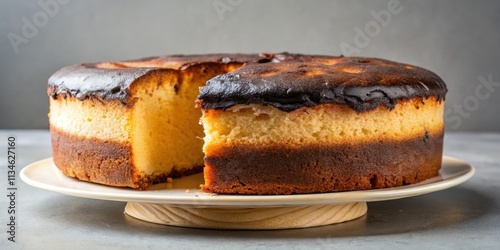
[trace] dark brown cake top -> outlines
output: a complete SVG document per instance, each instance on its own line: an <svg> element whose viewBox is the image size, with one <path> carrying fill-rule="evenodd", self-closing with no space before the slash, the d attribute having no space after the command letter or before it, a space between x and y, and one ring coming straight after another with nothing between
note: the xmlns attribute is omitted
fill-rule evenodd
<svg viewBox="0 0 500 250"><path fill-rule="evenodd" d="M234 64L241 67L235 71L217 76L207 82L206 86L202 88L197 102L203 109L226 109L237 104L257 104L270 105L285 111L291 111L304 106L308 107L324 103L346 104L359 112L372 109L382 104L392 109L398 100L419 97L437 96L439 100L443 99L447 91L445 83L435 74L419 67L373 58L340 57L278 53L279 54L218 54L196 55L174 55L127 61L72 65L63 68L50 77L48 84L48 95L54 98L61 96L73 96L81 100L95 98L104 100L117 99L126 105L129 100L131 84L141 77L156 71L182 71L196 65L219 64Z"/></svg>
<svg viewBox="0 0 500 250"><path fill-rule="evenodd" d="M275 63L271 62L246 65L232 72L215 77L208 81L206 86L202 88L197 102L203 109L226 109L237 104L255 104L270 105L285 111L292 111L301 107L309 107L325 103L346 104L358 112L370 110L382 105L391 109L397 104L398 100L436 96L439 101L443 99L447 91L446 85L441 78L432 72L418 67L375 58L309 56L305 56L298 59Z"/></svg>

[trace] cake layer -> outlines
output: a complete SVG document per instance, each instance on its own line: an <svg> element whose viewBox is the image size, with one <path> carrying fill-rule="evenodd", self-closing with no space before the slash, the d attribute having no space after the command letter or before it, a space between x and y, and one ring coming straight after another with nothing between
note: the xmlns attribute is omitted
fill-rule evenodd
<svg viewBox="0 0 500 250"><path fill-rule="evenodd" d="M205 131L205 139L204 153L210 157L221 147L246 144L253 145L269 145L282 144L302 146L315 145L322 145L392 141L403 141L415 138L435 137L443 131L443 118L444 102L439 101L434 97L426 99L415 98L401 101L391 110L383 106L367 112L358 113L346 105L332 104L323 104L308 108L302 108L290 112L286 112L270 106L254 105L238 105L226 110L216 110L212 109L204 110L202 120Z"/></svg>
<svg viewBox="0 0 500 250"><path fill-rule="evenodd" d="M202 191L224 194L290 194L328 192L394 187L419 182L437 175L441 166L443 133L437 135L425 138L420 136L409 139L394 141L375 141L371 143L350 143L326 145L322 144L299 147L292 147L286 144L278 144L263 146L259 144L251 145L233 145L221 147L213 154L205 156L205 166L204 170L205 184Z"/></svg>
<svg viewBox="0 0 500 250"><path fill-rule="evenodd" d="M130 139L132 135L130 128L131 114L131 107L125 106L118 100L112 100L105 103L103 101L93 98L83 101L81 101L71 96L65 98L49 99L50 107L49 119L51 127L79 137L93 139L91 138L120 143L130 143Z"/></svg>
<svg viewBox="0 0 500 250"><path fill-rule="evenodd" d="M200 164L187 169L174 169L168 172L145 173L133 165L133 156L130 144L92 138L80 137L60 130L52 126L50 130L51 135L53 158L55 164L65 175L85 181L115 186L131 187L139 189L146 189L154 183L165 182L167 177L177 177L201 172L204 165Z"/></svg>

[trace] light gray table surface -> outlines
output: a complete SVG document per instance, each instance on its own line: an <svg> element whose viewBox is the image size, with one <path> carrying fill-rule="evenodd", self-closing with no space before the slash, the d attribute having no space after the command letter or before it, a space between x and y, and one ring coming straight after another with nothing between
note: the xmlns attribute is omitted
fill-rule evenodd
<svg viewBox="0 0 500 250"><path fill-rule="evenodd" d="M368 203L368 214L351 222L334 225L305 229L266 231L238 231L193 229L165 226L147 223L129 217L123 213L125 203L72 197L32 187L17 179L18 192L17 203L17 227L16 244L7 240L8 207L7 188L7 137L14 134L17 138L17 174L28 164L51 156L49 131L41 130L0 130L0 181L4 194L0 198L0 249L204 249L383 249L500 249L500 133L447 133L445 137L445 154L471 163L476 169L476 175L464 184L442 191L405 199Z"/></svg>

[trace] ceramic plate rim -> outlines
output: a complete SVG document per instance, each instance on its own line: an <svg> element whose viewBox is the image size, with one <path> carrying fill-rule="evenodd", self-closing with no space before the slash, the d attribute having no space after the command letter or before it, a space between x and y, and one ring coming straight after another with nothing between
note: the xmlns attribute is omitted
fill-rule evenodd
<svg viewBox="0 0 500 250"><path fill-rule="evenodd" d="M443 156L442 170L439 177L435 177L420 183L400 187L370 190L312 194L276 195L217 195L207 194L195 189L189 192L184 189L143 191L105 186L81 181L65 176L60 172L62 182L74 183L77 187L71 188L62 186L42 178L43 176L36 175L35 171L57 169L53 163L52 157L31 163L21 170L20 177L25 183L38 188L67 195L85 198L115 201L157 203L174 205L249 207L265 207L311 205L322 205L355 202L370 202L405 198L443 190L460 184L471 178L475 174L475 169L471 164L449 156Z"/></svg>

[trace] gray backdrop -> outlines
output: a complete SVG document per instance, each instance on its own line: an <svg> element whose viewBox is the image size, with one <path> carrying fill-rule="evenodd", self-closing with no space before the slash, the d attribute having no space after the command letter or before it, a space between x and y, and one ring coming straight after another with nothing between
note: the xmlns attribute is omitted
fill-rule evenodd
<svg viewBox="0 0 500 250"><path fill-rule="evenodd" d="M500 1L411 1L407 0L351 1L264 1L236 0L176 1L96 1L42 0L31 1L5 0L0 2L0 129L23 128L47 128L48 99L46 95L46 81L53 72L67 64L140 58L154 55L229 52L289 52L379 57L421 66L435 72L443 78L449 87L446 103L446 121L448 130L500 131Z"/></svg>

